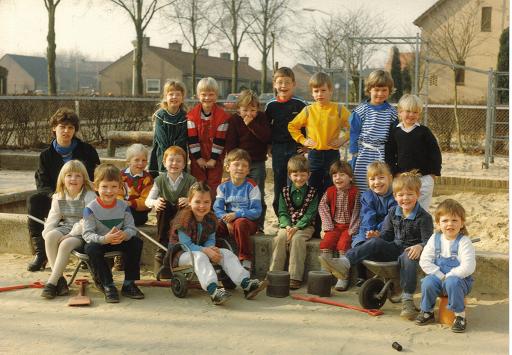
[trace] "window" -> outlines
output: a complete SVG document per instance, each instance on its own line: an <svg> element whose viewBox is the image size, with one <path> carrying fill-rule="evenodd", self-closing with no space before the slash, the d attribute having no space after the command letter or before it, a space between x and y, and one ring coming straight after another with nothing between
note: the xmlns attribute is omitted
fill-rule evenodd
<svg viewBox="0 0 512 355"><path fill-rule="evenodd" d="M160 93L160 79L146 79L146 93Z"/></svg>
<svg viewBox="0 0 512 355"><path fill-rule="evenodd" d="M492 7L482 7L481 24L481 32L491 32L491 23L492 11Z"/></svg>
<svg viewBox="0 0 512 355"><path fill-rule="evenodd" d="M455 70L455 75L456 85L460 86L465 84L465 70L463 69L458 68L456 69ZM465 65L465 61L461 61L456 64L464 66Z"/></svg>
<svg viewBox="0 0 512 355"><path fill-rule="evenodd" d="M431 74L429 80L429 85L432 86L437 86L438 82L438 76L435 74Z"/></svg>

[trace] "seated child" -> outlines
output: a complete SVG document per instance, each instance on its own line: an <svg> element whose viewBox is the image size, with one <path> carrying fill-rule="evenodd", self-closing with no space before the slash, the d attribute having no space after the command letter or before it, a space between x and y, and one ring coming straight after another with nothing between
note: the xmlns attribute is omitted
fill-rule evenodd
<svg viewBox="0 0 512 355"><path fill-rule="evenodd" d="M352 183L353 176L351 166L346 162L338 160L331 164L329 172L334 185L327 188L319 203L318 211L322 222L323 238L320 243L320 250L321 254L325 254L329 257L333 257L333 252L338 251L340 255L345 254L350 247L353 235L357 233L359 228L360 196L358 189ZM345 291L348 287L348 280L340 279L334 288L339 291Z"/></svg>
<svg viewBox="0 0 512 355"><path fill-rule="evenodd" d="M242 149L233 149L228 154L225 160L225 167L230 176L229 180L218 186L216 199L213 205L214 212L219 221L217 228L217 236L229 239L233 238L237 244L238 256L241 261L243 266L250 270L252 265L253 250L252 250L250 236L256 233L258 228L257 222L262 212L261 197L258 186L252 179L246 178L249 172L251 160L248 152Z"/></svg>
<svg viewBox="0 0 512 355"><path fill-rule="evenodd" d="M94 186L99 196L87 205L83 213L84 220L83 237L86 243L85 251L89 258L91 266L101 283L96 285L105 295L106 303L119 303L119 293L113 281L112 273L105 260L104 253L112 251L123 251L125 279L121 291L123 296L135 299L143 299L144 295L133 281L140 279L140 259L143 241L137 237L137 232L130 209L125 201L117 199L119 192L122 188L121 171L113 165L103 163L96 168Z"/></svg>
<svg viewBox="0 0 512 355"><path fill-rule="evenodd" d="M310 239L314 232L314 223L318 206L318 197L315 188L307 184L310 174L308 161L303 155L296 155L289 159L288 164L288 174L291 181L291 186L284 187L279 197L279 230L277 235L273 240L273 248L272 259L270 267L270 271L281 271L285 269L285 265L287 252L289 249L289 263L288 268L290 275L290 289L300 289L303 278L305 261L306 255L306 241Z"/></svg>
<svg viewBox="0 0 512 355"><path fill-rule="evenodd" d="M150 209L145 205L145 201L153 185L153 177L145 170L148 160L148 150L144 145L136 143L128 147L126 154L126 160L128 164L127 168L121 171L121 176L124 188L124 194L122 190L119 195L119 199L124 199L129 205L134 221L136 227L142 225L147 222Z"/></svg>
<svg viewBox="0 0 512 355"><path fill-rule="evenodd" d="M465 210L456 200L448 199L440 203L435 212L435 220L438 230L428 241L423 251L419 262L420 266L427 276L422 280L421 287L422 294L421 303L421 311L416 320L416 325L424 325L435 321L433 311L437 297L445 293L448 297L448 308L456 314L451 330L457 333L464 332L467 324L465 314L464 296L470 292L473 282L472 274L475 270L476 263L475 251L465 226Z"/></svg>
<svg viewBox="0 0 512 355"><path fill-rule="evenodd" d="M56 295L63 296L69 293L67 282L62 274L68 262L71 251L83 246L82 233L82 213L85 206L96 198L92 184L89 179L87 170L84 164L78 160L71 160L64 164L59 173L56 186L56 192L52 197L51 209L45 222L42 233L45 243L46 252L52 272L42 292L41 296L48 299L53 299Z"/></svg>
<svg viewBox="0 0 512 355"><path fill-rule="evenodd" d="M192 252L186 252L176 253L172 261L174 266L193 264L190 257L194 257L194 269L201 286L210 296L213 303L217 305L222 304L228 300L231 294L223 288L218 288L218 279L212 263L220 265L230 279L238 286L242 287L246 299L252 299L262 290L266 287L266 281L261 282L256 279L250 279L249 271L242 267L236 255L228 249L216 247L215 235L217 219L211 209L211 198L209 187L203 182L197 182L190 189L188 195L189 205L178 213L173 223L170 237L173 244L179 242L186 245Z"/></svg>
<svg viewBox="0 0 512 355"><path fill-rule="evenodd" d="M339 279L347 279L350 267L359 263L366 259L377 261L398 261L400 266L400 286L403 291L402 296L402 309L400 316L409 320L413 320L417 314L413 299L413 294L416 288L416 278L418 262L421 252L433 231L432 217L418 203L421 182L416 171L403 173L393 181L393 193L398 205L391 208L383 223L382 231L379 237L374 237L356 247L349 250L346 254L336 259L331 259L324 255L319 256L321 265Z"/></svg>
<svg viewBox="0 0 512 355"><path fill-rule="evenodd" d="M193 176L184 171L186 160L186 152L180 146L171 146L166 149L163 155L163 164L167 172L157 177L153 186L145 202L147 208L156 208L157 224L157 240L166 247L169 242L169 233L170 223L177 213L178 209L186 207L188 204L187 196L189 188L197 181ZM158 265L162 265L162 260L165 253L159 248L155 256L155 261Z"/></svg>

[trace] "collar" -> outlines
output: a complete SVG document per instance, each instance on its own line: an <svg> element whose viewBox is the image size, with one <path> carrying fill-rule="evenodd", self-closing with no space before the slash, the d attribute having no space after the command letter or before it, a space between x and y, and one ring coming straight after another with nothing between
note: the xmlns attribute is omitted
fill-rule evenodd
<svg viewBox="0 0 512 355"><path fill-rule="evenodd" d="M418 212L420 206L418 201L413 210L405 219L412 220L414 220L415 219ZM395 213L396 216L403 217L403 212L401 208L402 207L397 206Z"/></svg>
<svg viewBox="0 0 512 355"><path fill-rule="evenodd" d="M299 191L301 192L305 192L308 186L307 184L304 184L302 187L298 188L292 183L291 186L291 192Z"/></svg>
<svg viewBox="0 0 512 355"><path fill-rule="evenodd" d="M399 127L404 131L407 132L411 132L413 129L420 126L421 125L417 122L411 127L408 128L404 127L403 122L401 122L396 126Z"/></svg>
<svg viewBox="0 0 512 355"><path fill-rule="evenodd" d="M166 174L166 176L171 183L176 183L182 179L183 179L183 171L176 179L174 182L171 177L170 178L169 174Z"/></svg>
<svg viewBox="0 0 512 355"><path fill-rule="evenodd" d="M125 170L125 173L133 177L143 177L144 175L144 171L140 172L142 173L136 174L132 174L132 173L129 167L128 166Z"/></svg>
<svg viewBox="0 0 512 355"><path fill-rule="evenodd" d="M109 205L105 204L100 198L101 197L97 197L96 200L101 207L108 209L113 208L115 207L117 203L117 199L115 199L113 203Z"/></svg>

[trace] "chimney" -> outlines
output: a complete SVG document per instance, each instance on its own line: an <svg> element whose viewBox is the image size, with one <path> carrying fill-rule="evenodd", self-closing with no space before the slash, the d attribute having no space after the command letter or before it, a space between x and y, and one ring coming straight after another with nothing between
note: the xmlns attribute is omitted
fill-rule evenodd
<svg viewBox="0 0 512 355"><path fill-rule="evenodd" d="M175 41L171 43L168 43L168 48L172 50L179 51L181 52L182 50L182 44L180 42L176 41Z"/></svg>
<svg viewBox="0 0 512 355"><path fill-rule="evenodd" d="M148 37L144 36L143 39L142 44L143 48L149 47L150 45L150 37ZM132 41L132 44L135 49L137 45L137 41L136 39Z"/></svg>
<svg viewBox="0 0 512 355"><path fill-rule="evenodd" d="M239 56L239 62L242 63L249 64L249 58L245 56L241 56L240 58Z"/></svg>
<svg viewBox="0 0 512 355"><path fill-rule="evenodd" d="M220 58L228 60L230 60L230 53L228 52L223 52L221 53L220 54Z"/></svg>
<svg viewBox="0 0 512 355"><path fill-rule="evenodd" d="M198 51L198 55L204 56L208 56L208 49L206 48L200 48Z"/></svg>

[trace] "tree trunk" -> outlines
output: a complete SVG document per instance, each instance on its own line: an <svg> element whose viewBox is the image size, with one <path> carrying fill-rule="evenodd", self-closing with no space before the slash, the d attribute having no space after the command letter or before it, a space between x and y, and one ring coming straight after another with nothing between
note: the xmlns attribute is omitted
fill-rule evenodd
<svg viewBox="0 0 512 355"><path fill-rule="evenodd" d="M461 136L460 123L458 115L458 92L456 76L456 72L455 70L453 71L454 77L454 112L455 126L458 143L458 148L460 153L464 153L463 145Z"/></svg>
<svg viewBox="0 0 512 355"><path fill-rule="evenodd" d="M143 34L142 30L139 25L136 30L137 34L137 45L135 49L135 56L134 60L135 72L135 89L134 96L143 96L143 87L142 68L143 64L142 60L143 50Z"/></svg>
<svg viewBox="0 0 512 355"><path fill-rule="evenodd" d="M56 7L52 1L48 1L48 29L47 40L48 44L47 51L48 78L48 93L51 95L57 95L56 68L55 70L56 53L55 30L55 13Z"/></svg>
<svg viewBox="0 0 512 355"><path fill-rule="evenodd" d="M192 83L191 88L192 92L192 96L195 96L196 94L196 71L197 53L197 49L193 49L192 66Z"/></svg>
<svg viewBox="0 0 512 355"><path fill-rule="evenodd" d="M263 52L262 53L262 57L261 68L262 66L261 73L260 92L260 93L264 93L266 91L267 79L267 62L268 56L266 53L266 51L265 51Z"/></svg>
<svg viewBox="0 0 512 355"><path fill-rule="evenodd" d="M232 75L231 92L234 93L238 92L238 59L239 61L238 53L238 49L237 47L233 47L233 58L232 71Z"/></svg>

